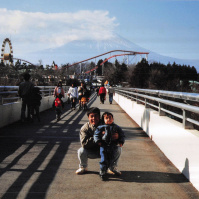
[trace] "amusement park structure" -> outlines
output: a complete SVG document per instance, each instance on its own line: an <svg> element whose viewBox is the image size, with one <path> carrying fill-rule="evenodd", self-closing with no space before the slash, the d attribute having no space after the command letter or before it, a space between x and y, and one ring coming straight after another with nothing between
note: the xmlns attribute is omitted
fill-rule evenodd
<svg viewBox="0 0 199 199"><path fill-rule="evenodd" d="M111 55L103 61L100 65L102 66L102 72L103 70L103 64L109 60L110 59L115 57L123 56L123 63L126 59L127 63L127 67L129 64L129 56L131 56L135 57L136 55L140 55L140 61L142 55L145 55L146 60L147 60L149 52L139 52L127 50L113 50L90 58L74 63L70 65L65 66L65 68L70 68L68 67L74 66L79 64L80 66L80 74L82 73L81 68L82 67L81 64L90 60L95 60L95 67L92 69L83 73L87 74L92 72L96 70L98 67L96 63L96 58L102 57L105 55L109 54ZM30 62L23 59L13 57L13 48L11 42L9 38L5 38L3 42L1 52L1 61L5 63L10 63L8 64L13 65L13 61L15 60L22 61L31 65L35 65ZM56 71L57 68L58 70L58 67L55 67L55 62L53 65ZM112 56L111 54L115 53Z"/></svg>
<svg viewBox="0 0 199 199"><path fill-rule="evenodd" d="M127 63L127 67L129 63L129 56L133 56L135 57L137 55L144 55L146 56L146 60L147 60L149 52L138 52L134 51L120 50L111 50L113 51L109 51L105 53L99 55L86 59L79 62L74 63L71 65L66 66L66 68L68 68L75 65L80 64L80 74L81 72L81 64L90 60L91 60L95 59L95 66L96 64L96 58L101 57L105 55L110 54L110 57L106 58L100 65L102 65L110 59L114 57L117 58L115 57L123 56L123 60L124 62L126 56L127 58L126 57ZM83 73L87 73L87 74L91 72L96 70L99 67L97 66L92 69L88 71L87 71ZM121 54L116 54L111 56L111 53L116 53L118 52L122 52L122 54L120 53Z"/></svg>
<svg viewBox="0 0 199 199"><path fill-rule="evenodd" d="M1 60L4 62L10 62L8 63L13 64L13 51L11 42L9 38L5 38L7 39L4 39L2 46L1 53ZM6 48L7 45L9 49L9 52L8 52L5 50Z"/></svg>
<svg viewBox="0 0 199 199"><path fill-rule="evenodd" d="M13 65L14 60L19 60L20 62L22 61L31 65L35 65L30 62L26 60L18 58L14 58L13 55L13 49L11 41L9 38L5 38L7 39L4 39L1 50L1 61L5 63L8 63L9 65Z"/></svg>

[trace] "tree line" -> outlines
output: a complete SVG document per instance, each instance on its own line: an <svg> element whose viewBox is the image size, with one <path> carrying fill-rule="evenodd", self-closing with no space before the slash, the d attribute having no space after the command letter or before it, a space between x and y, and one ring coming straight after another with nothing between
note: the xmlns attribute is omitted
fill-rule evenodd
<svg viewBox="0 0 199 199"><path fill-rule="evenodd" d="M192 83L197 82L199 81L199 75L196 69L193 65L192 67L185 65L179 65L174 62L173 64L167 63L169 64L165 65L161 63L157 63L155 62L150 64L144 59L139 63L137 64L132 73L130 77L130 81L129 82L132 87L145 88L162 90L175 91L190 92L194 89L198 91L198 87L196 83L195 85L195 89Z"/></svg>
<svg viewBox="0 0 199 199"><path fill-rule="evenodd" d="M79 77L85 74L86 70L91 72L89 74L93 76L97 75L100 76L104 76L104 81L108 80L109 83L113 85L128 85L129 87L151 89L166 90L171 91L194 92L192 91L199 92L199 85L196 83L199 82L199 75L196 70L194 66L191 67L186 65L179 65L174 62L173 64L168 63L167 65L160 63L154 62L149 64L146 59L142 59L139 63L127 66L125 63L121 63L116 59L114 64L108 61L103 64L101 63L105 60L100 59L97 64L97 70L91 71L96 65L94 62L86 62L81 64L77 64L70 67L69 63L63 65L56 70L53 65L47 65L45 68L41 63L37 65L29 65L25 63L21 63L18 61L13 65L6 65L1 62L0 65L0 71L1 77L6 77L7 81L14 79L14 82L10 81L5 84L5 79L4 82L0 82L1 85L17 85L21 80L22 74L25 72L30 72L32 79L36 79L38 81L38 85L54 85L60 80L64 81L66 85L71 83L71 81L75 81L78 82ZM75 80L70 79L69 75L74 75ZM45 78L49 78L46 83Z"/></svg>
<svg viewBox="0 0 199 199"><path fill-rule="evenodd" d="M142 59L141 61L135 65L131 65L127 67L127 65L123 63L119 63L116 59L114 66L112 63L106 62L104 66L104 70L105 78L112 84L120 84L127 83L129 87L138 88L151 89L164 90L173 91L190 92L194 92L192 91L198 92L199 90L199 75L195 67L193 65L192 67L185 65L179 65L174 62L173 64L168 63L167 65L160 63L154 62L149 64L146 59Z"/></svg>

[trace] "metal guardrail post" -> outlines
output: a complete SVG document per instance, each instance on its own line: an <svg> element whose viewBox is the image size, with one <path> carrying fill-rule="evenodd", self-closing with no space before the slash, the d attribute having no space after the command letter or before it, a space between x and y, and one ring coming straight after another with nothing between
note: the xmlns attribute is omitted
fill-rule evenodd
<svg viewBox="0 0 199 199"><path fill-rule="evenodd" d="M150 105L148 105L148 101L149 100L145 99L145 108L150 108Z"/></svg>
<svg viewBox="0 0 199 199"><path fill-rule="evenodd" d="M138 96L136 94L136 102L137 104L141 104L141 102L139 100Z"/></svg>
<svg viewBox="0 0 199 199"><path fill-rule="evenodd" d="M183 110L183 127L186 129L194 129L193 124L187 121L187 119L190 114L191 113L183 109L182 112Z"/></svg>
<svg viewBox="0 0 199 199"><path fill-rule="evenodd" d="M163 104L159 102L159 109L158 107L159 116L165 116L166 115L164 111L162 111L163 105Z"/></svg>

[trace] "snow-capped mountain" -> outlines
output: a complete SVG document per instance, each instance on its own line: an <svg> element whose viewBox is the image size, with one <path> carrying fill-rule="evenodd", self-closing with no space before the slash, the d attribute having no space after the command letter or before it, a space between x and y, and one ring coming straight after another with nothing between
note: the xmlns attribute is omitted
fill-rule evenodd
<svg viewBox="0 0 199 199"><path fill-rule="evenodd" d="M149 52L148 59L149 63L154 62L159 62L165 64L171 63L175 62L177 64L194 66L199 72L199 60L190 60L180 59L164 56L143 48L119 36L115 36L111 39L103 40L83 40L73 41L61 47L48 49L41 51L29 54L23 55L27 60L33 63L38 63L38 60L42 60L44 65L49 64L50 66L54 60L57 65L78 62L95 56L114 50L126 50L142 52ZM106 55L97 59L104 59L109 57L109 55ZM119 53L114 53L117 54Z"/></svg>

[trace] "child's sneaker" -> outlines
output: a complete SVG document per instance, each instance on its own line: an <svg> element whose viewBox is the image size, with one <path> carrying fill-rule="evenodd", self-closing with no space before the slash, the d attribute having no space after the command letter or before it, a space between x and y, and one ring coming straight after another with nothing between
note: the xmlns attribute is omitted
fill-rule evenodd
<svg viewBox="0 0 199 199"><path fill-rule="evenodd" d="M87 168L80 167L77 171L76 169L76 174L78 174L78 175L86 173L88 170Z"/></svg>

